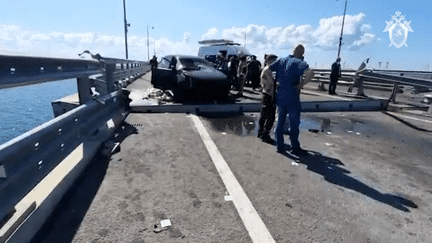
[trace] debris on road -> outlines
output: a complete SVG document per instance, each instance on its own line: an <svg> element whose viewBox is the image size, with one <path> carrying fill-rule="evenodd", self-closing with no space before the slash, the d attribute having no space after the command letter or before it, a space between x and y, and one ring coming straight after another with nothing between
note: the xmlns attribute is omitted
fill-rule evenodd
<svg viewBox="0 0 432 243"><path fill-rule="evenodd" d="M326 146L332 147L336 147L336 145L329 143L325 143Z"/></svg>
<svg viewBox="0 0 432 243"><path fill-rule="evenodd" d="M160 226L159 224L155 224L153 228L153 230L155 233L159 233L163 231L168 229L168 227L172 225L170 220L168 219L164 220L163 219L160 223Z"/></svg>
<svg viewBox="0 0 432 243"><path fill-rule="evenodd" d="M164 228L172 225L170 220L168 219L161 221L161 227Z"/></svg>
<svg viewBox="0 0 432 243"><path fill-rule="evenodd" d="M309 129L309 132L317 133L320 131L317 129Z"/></svg>

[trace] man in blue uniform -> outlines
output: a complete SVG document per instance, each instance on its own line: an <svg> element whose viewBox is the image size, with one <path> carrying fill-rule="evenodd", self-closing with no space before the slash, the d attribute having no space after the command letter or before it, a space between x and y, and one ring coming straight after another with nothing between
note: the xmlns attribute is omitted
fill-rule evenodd
<svg viewBox="0 0 432 243"><path fill-rule="evenodd" d="M276 134L277 152L281 153L285 153L283 130L287 115L289 115L290 127L290 137L292 149L291 152L297 155L305 154L307 152L300 147L299 138L300 115L301 109L300 99L301 77L306 71L309 73L309 66L303 59L304 52L305 50L303 45L299 45L295 47L292 55L277 60L270 65L270 69L276 72L276 78L278 85L276 93L276 99L278 114L278 120L276 130ZM311 79L313 75L312 71L312 75L308 75L307 79Z"/></svg>

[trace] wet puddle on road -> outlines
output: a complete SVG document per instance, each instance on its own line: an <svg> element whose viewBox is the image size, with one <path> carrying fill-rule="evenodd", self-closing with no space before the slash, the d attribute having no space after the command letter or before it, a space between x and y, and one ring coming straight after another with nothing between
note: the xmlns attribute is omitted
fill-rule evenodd
<svg viewBox="0 0 432 243"><path fill-rule="evenodd" d="M300 126L300 130L308 130L330 134L335 133L339 134L344 133L346 134L351 133L359 135L364 134L373 133L377 131L377 127L367 123L364 121L343 115L337 116L333 116L329 118L322 117L322 115L310 114L302 114ZM239 136L257 136L259 125L259 113L251 113L240 116L226 117L208 117L204 118L216 132L231 134Z"/></svg>

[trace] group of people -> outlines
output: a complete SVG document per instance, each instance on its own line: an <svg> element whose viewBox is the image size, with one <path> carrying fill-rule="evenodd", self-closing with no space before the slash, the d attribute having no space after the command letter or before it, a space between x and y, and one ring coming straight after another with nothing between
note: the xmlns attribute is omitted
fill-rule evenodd
<svg viewBox="0 0 432 243"><path fill-rule="evenodd" d="M284 126L288 115L289 119L290 129L289 133L291 144L291 153L297 155L301 155L307 152L301 148L299 140L299 131L301 107L300 98L300 90L302 86L311 81L313 74L313 70L309 69L309 65L304 60L304 55L305 49L303 45L299 45L294 48L293 54L286 57L280 58L272 54L265 56L265 66L261 72L262 100L262 108L260 116L258 136L263 142L274 143L274 140L269 136L274 123L277 109L277 122L275 134L277 151L279 153L285 154L287 151L284 141ZM273 72L276 72L275 80L273 77ZM302 79L303 73L305 77Z"/></svg>
<svg viewBox="0 0 432 243"><path fill-rule="evenodd" d="M236 96L240 97L243 96L244 85L250 85L254 90L258 90L260 87L260 83L261 63L257 59L255 55L247 56L241 52L236 55L232 55L228 59L223 52L219 52L214 63L215 68L226 74L228 78L231 82L233 89L238 91Z"/></svg>

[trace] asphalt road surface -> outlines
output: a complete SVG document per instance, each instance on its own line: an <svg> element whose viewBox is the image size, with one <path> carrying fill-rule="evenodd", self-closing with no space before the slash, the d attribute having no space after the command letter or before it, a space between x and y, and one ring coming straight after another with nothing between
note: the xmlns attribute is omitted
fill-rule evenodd
<svg viewBox="0 0 432 243"><path fill-rule="evenodd" d="M36 242L231 242L431 242L432 214L430 204L432 197L432 139L432 119L408 114L385 112L302 113L300 143L309 153L302 157L278 154L274 145L264 143L256 138L259 114L255 113L223 117L203 117L187 114L129 114L118 139L122 141L120 151L107 160L99 158L92 163L62 201L34 240ZM317 99L317 94L303 93L302 100ZM160 229L160 221L170 219L171 226ZM145 79L137 85L145 85Z"/></svg>

